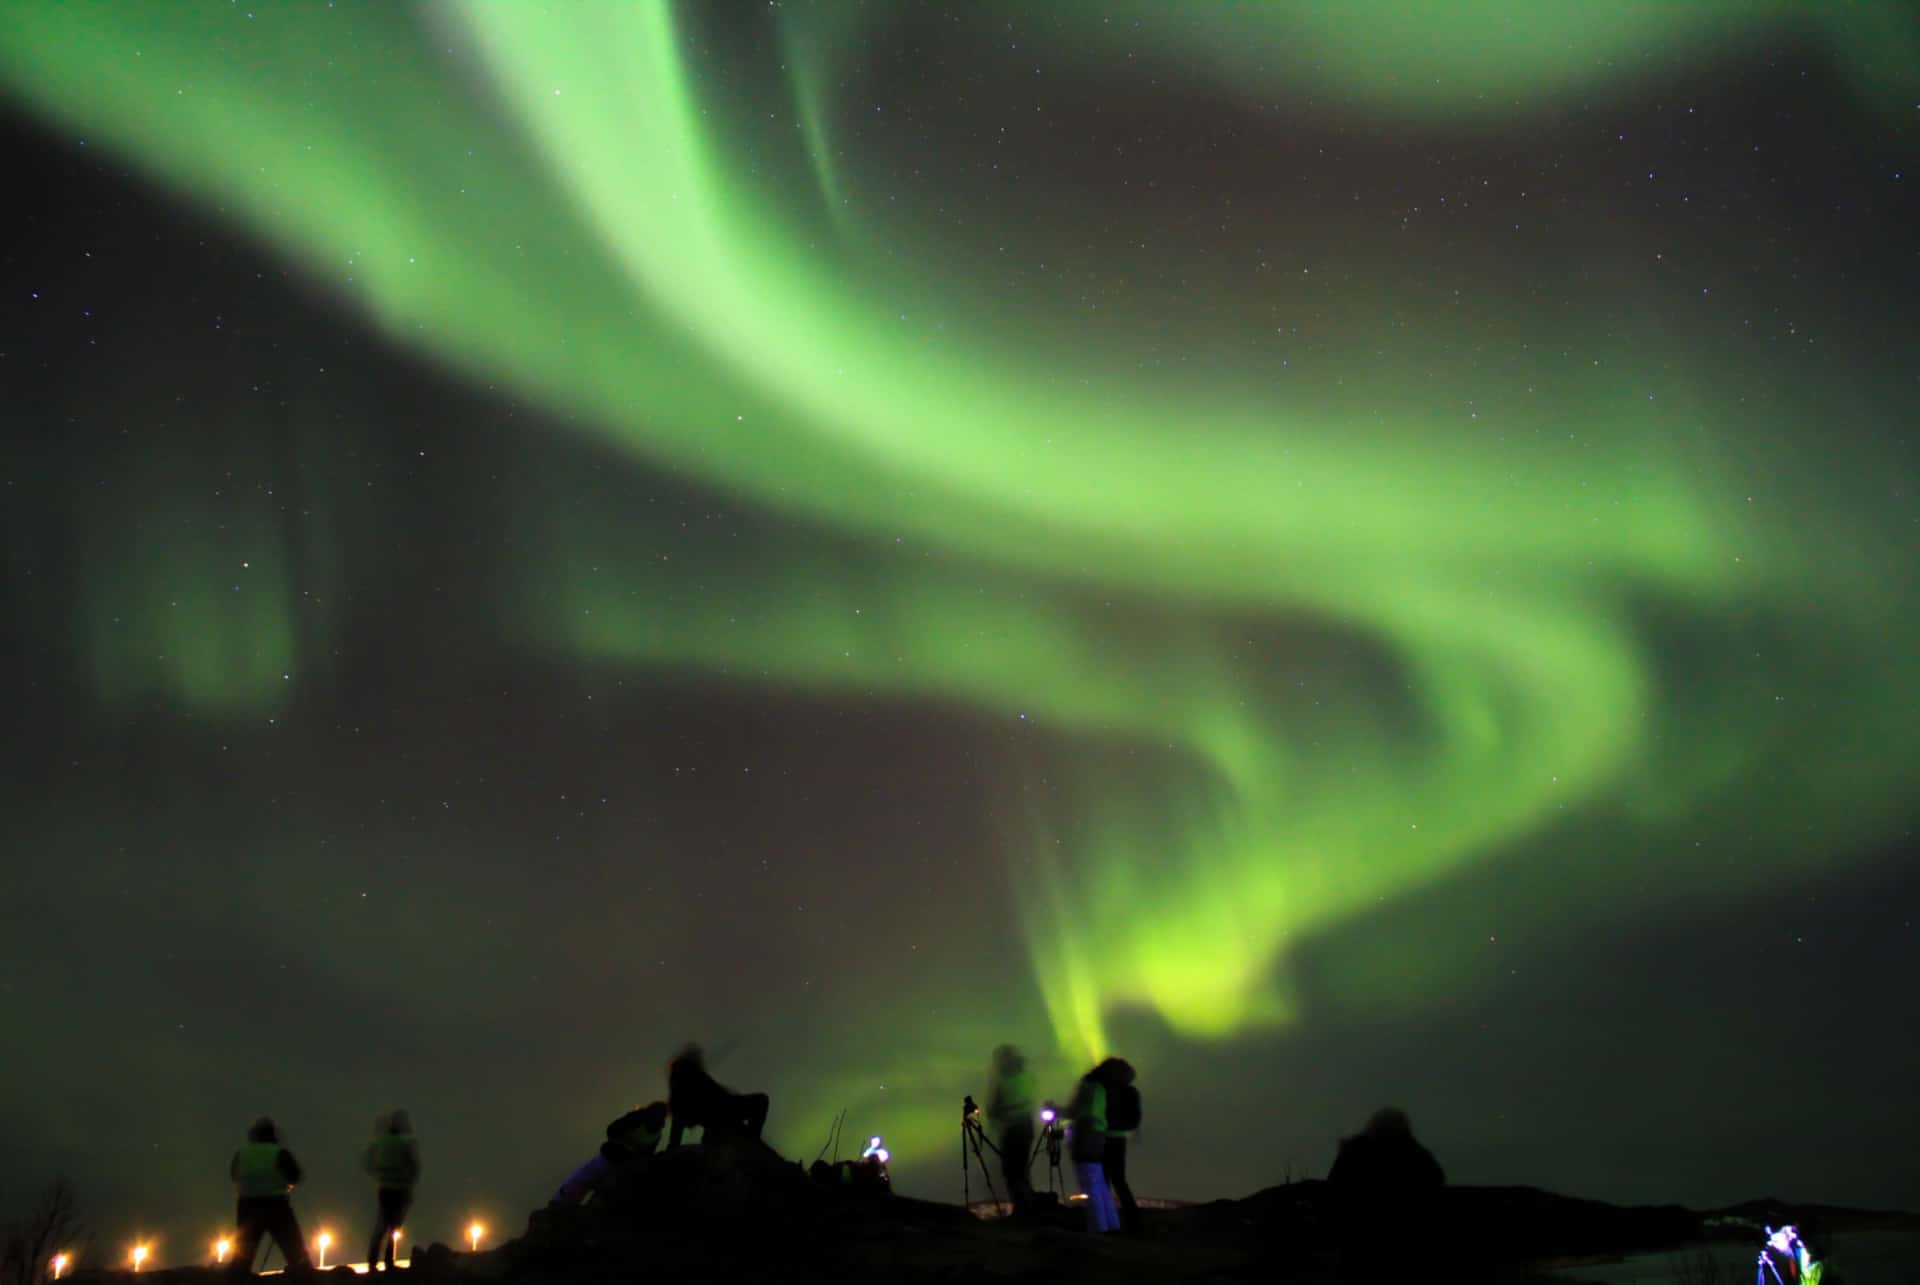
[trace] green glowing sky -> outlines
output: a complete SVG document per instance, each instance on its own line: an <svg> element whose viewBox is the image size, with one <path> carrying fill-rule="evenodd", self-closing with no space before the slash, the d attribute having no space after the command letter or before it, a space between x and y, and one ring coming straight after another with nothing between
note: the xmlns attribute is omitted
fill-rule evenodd
<svg viewBox="0 0 1920 1285"><path fill-rule="evenodd" d="M834 1057L811 1053L774 1132L800 1151L841 1105L886 1118L898 1152L946 1147L950 1105L996 1040L1016 1034L1066 1071L1122 1045L1151 1071L1272 1046L1324 1017L1418 1024L1503 984L1482 922L1544 944L1567 925L1796 893L1903 835L1920 757L1910 352L1899 273L1873 267L1909 211L1920 37L1889 5L1493 3L1417 7L1091 4L718 9L664 5L357 7L14 5L0 19L0 82L32 127L292 274L285 286L361 337L287 355L272 406L206 369L54 373L30 416L51 441L73 389L128 439L75 465L10 527L15 600L93 718L183 723L215 741L313 721L381 652L502 656L528 674L574 673L624 713L591 733L611 756L660 740L639 691L700 693L720 710L887 708L913 752L950 755L950 830L920 851L850 833L802 879L846 939L912 910L1014 928L1023 968L967 976L968 929L930 929L942 960L843 980ZM726 1007L742 1040L801 1041L806 1010L658 979L637 947L635 982ZM702 900L716 855L627 854L649 897ZM656 926L663 957L734 939L725 908L704 901L688 922ZM802 974L772 899L739 912L770 973ZM540 856L476 871L476 898L526 896ZM459 463L426 505L367 461L431 470L448 449ZM416 562L455 607L369 622L369 604L414 599ZM833 816L861 810L868 743L825 793ZM1791 127L1741 95L1742 77L1793 86ZM490 965L461 947L424 966L445 983ZM313 988L376 986L362 963L332 962ZM33 577L56 545L72 589L50 598ZM334 858L315 848L291 864L302 887Z"/></svg>

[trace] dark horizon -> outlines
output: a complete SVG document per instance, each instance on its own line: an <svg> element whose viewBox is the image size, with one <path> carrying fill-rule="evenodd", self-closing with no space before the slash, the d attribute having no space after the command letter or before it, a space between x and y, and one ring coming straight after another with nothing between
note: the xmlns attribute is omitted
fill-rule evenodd
<svg viewBox="0 0 1920 1285"><path fill-rule="evenodd" d="M0 292L5 732L7 1064L0 1219L64 1173L104 1248L154 1233L163 1264L232 1221L226 1161L255 1115L274 1115L310 1175L295 1206L350 1247L373 1213L357 1157L377 1111L409 1108L424 1152L415 1240L453 1240L471 1216L510 1237L624 1109L664 1096L665 1059L698 1038L724 1083L772 1095L767 1140L804 1164L843 1107L849 1134L887 1136L899 1190L957 1202L958 1109L1003 1040L1025 1046L1059 1101L1097 1053L1137 1064L1147 1113L1132 1165L1141 1194L1199 1201L1317 1175L1378 1105L1403 1106L1454 1182L1710 1209L1758 1197L1920 1210L1915 851L1920 530L1915 521L1920 62L1863 27L1712 12L1701 24L1565 18L1572 63L1401 21L1377 51L1338 22L1060 8L1040 17L672 7L543 26L345 5L326 17L187 8L93 28L87 12L20 10L0 40L1 133L16 176ZM595 47L625 41L680 71L645 130L619 117Z"/></svg>

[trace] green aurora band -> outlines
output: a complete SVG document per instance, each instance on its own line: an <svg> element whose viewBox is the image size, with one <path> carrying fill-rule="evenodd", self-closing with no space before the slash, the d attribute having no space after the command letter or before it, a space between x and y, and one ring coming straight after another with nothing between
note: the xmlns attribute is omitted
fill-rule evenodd
<svg viewBox="0 0 1920 1285"><path fill-rule="evenodd" d="M1734 441L1717 397L1677 376L1658 407L1628 413L1601 374L1571 375L1525 431L1495 437L1413 410L1370 415L1293 405L1251 377L1178 388L1141 371L1035 357L992 334L988 310L917 267L939 253L863 200L857 147L836 134L833 67L860 36L851 8L767 19L792 68L787 118L750 148L669 4L581 5L562 25L528 4L272 8L12 5L0 20L0 78L18 99L241 223L349 300L399 345L543 403L624 452L736 493L818 538L684 565L631 555L643 535L614 499L577 501L528 478L522 567L501 609L528 647L562 656L834 693L871 690L1033 723L1106 749L1048 804L1007 820L1007 859L1045 894L1023 905L1039 990L1063 1055L1099 1055L1115 1010L1140 1006L1188 1037L1221 1038L1291 1016L1285 957L1313 935L1586 815L1657 860L1685 832L1752 833L1742 879L1803 872L1810 848L1839 855L1895 818L1916 774L1914 596L1894 514L1794 492L1760 521L1750 498L1811 465L1810 447ZM1259 84L1287 55L1380 113L1446 110L1491 119L1604 81L1612 55L1658 43L1674 58L1789 21L1877 53L1855 88L1872 110L1915 82L1912 30L1867 5L1482 3L1447 17L1387 23L1375 5L1229 6L1173 23L1147 5L1058 6L1073 17L1030 34L1056 54L1124 19L1165 24L1153 46L1238 84ZM270 710L327 652L279 589L234 606L211 555L170 539L168 513L138 513L94 542L101 614L81 630L105 700L157 694L214 715ZM1666 689L1648 621L1657 617L1710 637L1767 631L1769 657L1729 656L1681 702ZM1385 960L1341 983L1355 1002L1409 1003L1408 966ZM255 574L281 586L296 563L339 584L344 557L312 546L267 555ZM1567 863L1565 895L1608 899L1625 858ZM1861 450L1821 465L1860 477L1904 467ZM1659 875L1677 893L1725 878L1675 863ZM1800 785L1790 798L1766 786L1784 768ZM870 262L878 237L910 251Z"/></svg>

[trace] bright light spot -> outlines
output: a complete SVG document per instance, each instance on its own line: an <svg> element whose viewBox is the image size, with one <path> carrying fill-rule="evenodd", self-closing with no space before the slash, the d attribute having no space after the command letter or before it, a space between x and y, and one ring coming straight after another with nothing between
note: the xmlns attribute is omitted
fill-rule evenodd
<svg viewBox="0 0 1920 1285"><path fill-rule="evenodd" d="M137 1244L130 1250L130 1259L133 1271L137 1273L142 1269L150 1254L150 1247L144 1244Z"/></svg>
<svg viewBox="0 0 1920 1285"><path fill-rule="evenodd" d="M485 1225L478 1221L473 1221L466 1230L470 1243L470 1250L476 1253L481 1239L486 1231Z"/></svg>
<svg viewBox="0 0 1920 1285"><path fill-rule="evenodd" d="M60 1280L71 1260L70 1253L62 1252L54 1255L51 1261L51 1272L53 1280Z"/></svg>
<svg viewBox="0 0 1920 1285"><path fill-rule="evenodd" d="M225 1264L232 1250L232 1241L226 1237L220 1237L214 1242L213 1249L214 1256L217 1264Z"/></svg>

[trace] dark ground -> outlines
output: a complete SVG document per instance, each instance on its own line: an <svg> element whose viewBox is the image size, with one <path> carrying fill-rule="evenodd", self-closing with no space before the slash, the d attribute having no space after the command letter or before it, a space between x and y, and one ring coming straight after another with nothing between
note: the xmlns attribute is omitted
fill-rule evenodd
<svg viewBox="0 0 1920 1285"><path fill-rule="evenodd" d="M809 1281L1131 1283L1338 1279L1325 1184L1314 1180L1270 1188L1243 1199L1148 1211L1139 1237L1087 1237L1075 1207L1030 1220L982 1219L960 1207L815 1184L796 1166L759 1143L692 1147L661 1155L619 1177L587 1205L534 1211L524 1234L496 1250L472 1256L439 1244L414 1250L412 1285L593 1285L646 1278L690 1282ZM1444 1192L1434 1250L1440 1260L1427 1280L1546 1281L1548 1272L1625 1254L1672 1249L1719 1236L1757 1240L1754 1224L1796 1221L1811 1237L1869 1227L1920 1229L1916 1216L1759 1201L1705 1214L1676 1206L1618 1207L1527 1188L1454 1187ZM196 1285L214 1278L212 1268L150 1272L148 1285ZM125 1273L82 1273L69 1279L80 1285Z"/></svg>

